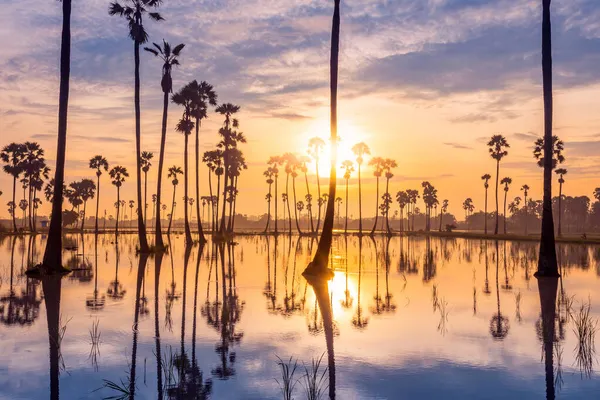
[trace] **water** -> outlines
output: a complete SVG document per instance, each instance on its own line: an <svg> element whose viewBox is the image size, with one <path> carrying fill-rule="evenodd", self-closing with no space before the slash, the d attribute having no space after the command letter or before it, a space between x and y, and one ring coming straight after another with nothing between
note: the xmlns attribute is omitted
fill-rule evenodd
<svg viewBox="0 0 600 400"><path fill-rule="evenodd" d="M0 238L0 399L43 399L59 392L62 399L98 399L119 393L103 386L107 381L134 390L136 399L156 399L161 391L166 398L200 398L208 392L211 399L281 399L277 357L298 359L300 367L295 379L302 377L306 365L323 354L323 366L329 365L337 399L479 398L483 399L546 398L547 386L558 398L581 399L595 398L600 388L595 355L580 361L574 318L582 304L591 301L591 317L597 320L600 307L600 249L578 245L558 245L562 271L555 318L541 317L538 281L532 276L536 266L537 245L530 243L412 237L375 240L335 237L331 256L336 277L326 286L311 287L301 275L317 245L311 238L240 236L232 246L206 244L201 253L199 245L186 252L183 236L171 238L171 251L161 258L150 258L141 269L134 236L122 235L116 245L112 235L67 237L79 250L65 251L65 259L76 271L64 279L38 283L22 275L28 264L38 262L44 245L43 237ZM303 384L296 385L295 399L305 398ZM98 340L93 340L90 333L97 322ZM196 393L196 397L176 396L184 391ZM183 379L179 373L181 364L187 368ZM157 353L164 359L157 368Z"/></svg>

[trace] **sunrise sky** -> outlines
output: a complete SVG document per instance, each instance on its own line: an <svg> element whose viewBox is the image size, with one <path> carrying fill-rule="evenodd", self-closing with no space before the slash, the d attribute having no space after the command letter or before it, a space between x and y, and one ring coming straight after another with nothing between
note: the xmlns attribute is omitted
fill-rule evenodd
<svg viewBox="0 0 600 400"><path fill-rule="evenodd" d="M532 188L530 195L540 199L542 173L531 156L533 141L542 134L541 63L541 1L535 0L342 0L340 75L340 162L351 155L349 148L358 141L366 141L374 155L396 159L398 165L391 185L393 194L402 189L417 188L427 179L438 189L439 199L450 199L450 211L462 217L461 202L471 196L477 209L483 209L483 187L480 176L496 171L485 144L491 134L502 133L512 146L499 174L514 179L509 198L522 194L517 189L526 182ZM255 215L266 213L264 171L269 156L290 152L304 154L310 137L328 137L329 89L329 50L333 0L232 0L190 1L166 0L159 11L166 21L145 23L151 41L187 44L173 73L175 90L194 78L214 84L221 102L232 102L243 107L238 119L249 142L242 147L250 167L240 178L239 212ZM128 37L124 20L107 15L109 0L73 1L72 28L72 59L66 182L94 176L87 166L89 158L102 153L111 165L122 164L130 170L131 176L123 187L124 199L134 199L133 43ZM3 11L0 15L0 147L14 141L36 140L44 146L50 165L54 163L57 131L58 79L61 9L59 1L1 0ZM566 144L566 195L592 195L600 169L600 9L596 0L553 0L555 132ZM160 84L161 63L145 51L142 55L142 149L156 153L149 181L149 193L155 192L162 107ZM183 164L183 136L173 130L181 111L170 105L166 166ZM363 216L371 216L375 207L375 181L369 168L363 170ZM213 112L201 130L203 151L215 146L221 118ZM7 174L0 174L0 216L9 216L5 204L9 201L12 183ZM116 193L104 174L101 207L112 211ZM352 179L350 213L358 216L357 181ZM206 180L202 181L202 195L209 194ZM167 183L164 194L171 194L171 185ZM49 206L45 203L41 213L48 214ZM208 176L204 167L200 178Z"/></svg>

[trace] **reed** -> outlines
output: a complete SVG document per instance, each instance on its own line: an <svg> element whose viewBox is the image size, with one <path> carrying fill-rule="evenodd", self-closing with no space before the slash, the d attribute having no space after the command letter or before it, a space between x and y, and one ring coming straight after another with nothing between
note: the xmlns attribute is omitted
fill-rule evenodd
<svg viewBox="0 0 600 400"><path fill-rule="evenodd" d="M294 377L297 371L298 367L298 362L290 356L289 360L285 362L278 356L276 356L278 360L277 365L279 366L281 374L281 381L274 379L279 385L283 396L283 400L293 400L293 393L297 384L299 380Z"/></svg>

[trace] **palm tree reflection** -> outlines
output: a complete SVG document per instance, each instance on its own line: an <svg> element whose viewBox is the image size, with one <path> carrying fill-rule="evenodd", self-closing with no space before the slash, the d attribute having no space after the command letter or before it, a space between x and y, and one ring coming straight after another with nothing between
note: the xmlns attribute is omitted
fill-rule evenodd
<svg viewBox="0 0 600 400"><path fill-rule="evenodd" d="M110 298L114 300L119 300L123 299L126 293L126 290L121 283L118 278L118 272L120 259L119 248L119 244L115 242L115 252L116 256L115 261L115 280L111 281L109 286L107 290L107 293Z"/></svg>
<svg viewBox="0 0 600 400"><path fill-rule="evenodd" d="M94 275L94 291L92 295L86 298L86 308L92 311L99 311L103 309L105 305L105 296L103 293L100 297L98 290L98 237L99 236L95 235L94 242L94 264L95 268Z"/></svg>
<svg viewBox="0 0 600 400"><path fill-rule="evenodd" d="M503 340L507 335L509 331L510 327L508 318L501 313L500 305L499 268L499 261L498 242L496 239L495 243L496 255L496 282L497 304L497 313L493 315L490 321L490 333L494 339L499 340Z"/></svg>
<svg viewBox="0 0 600 400"><path fill-rule="evenodd" d="M538 289L540 297L542 320L542 332L545 368L546 395L546 399L551 400L555 399L554 359L555 328L556 310L556 304L558 281L558 277L538 277ZM562 352L558 350L557 354L559 361Z"/></svg>
<svg viewBox="0 0 600 400"><path fill-rule="evenodd" d="M358 277L358 286L357 303L357 307L355 313L352 318L352 323L355 328L361 330L366 329L369 322L369 318L364 315L361 304L361 291L362 269L362 237L359 236L359 255L358 262L359 266Z"/></svg>
<svg viewBox="0 0 600 400"><path fill-rule="evenodd" d="M348 284L349 283L348 272L348 237L344 235L345 249L345 255L344 259L345 269L345 284L344 299L340 302L343 308L347 309L352 307L353 301L354 299L351 295ZM362 248L360 248L358 258L362 257Z"/></svg>

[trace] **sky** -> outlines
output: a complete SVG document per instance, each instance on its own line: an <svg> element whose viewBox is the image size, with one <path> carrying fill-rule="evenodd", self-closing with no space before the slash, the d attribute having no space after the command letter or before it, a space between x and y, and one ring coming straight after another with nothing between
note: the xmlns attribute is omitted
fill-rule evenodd
<svg viewBox="0 0 600 400"><path fill-rule="evenodd" d="M526 182L533 198L542 198L542 172L532 157L533 142L543 131L541 72L541 1L489 0L342 0L339 97L340 161L351 157L350 147L361 140L370 146L372 155L395 159L398 164L390 185L390 192L421 187L421 182L428 179L438 190L439 199L449 199L451 212L462 216L462 201L471 196L477 209L483 209L484 193L481 175L495 172L494 161L488 155L486 143L491 134L504 134L512 147L501 166L500 176L514 179L508 198L522 195L518 189ZM242 146L249 166L240 179L239 213L255 215L265 214L267 186L262 175L269 156L292 152L305 155L310 137L328 138L329 94L329 55L333 1L229 0L191 2L172 0L163 2L160 11L166 21L145 23L152 42L186 43L178 66L173 72L175 90L195 78L213 83L221 101L241 105L238 118L249 143ZM108 16L108 1L73 1L72 26L72 59L66 181L95 177L86 164L95 154L103 154L111 165L124 165L133 173L123 188L123 199L134 199L133 45L123 19ZM0 0L4 7L0 19L0 146L14 141L37 140L45 149L50 165L54 164L56 148L61 3L29 0ZM552 1L554 69L555 132L566 144L565 194L592 196L599 170L600 122L596 112L600 107L600 4L595 0L556 0ZM159 153L162 94L160 87L161 62L145 51L141 57L142 149ZM182 110L170 105L165 166L183 165L183 137L173 129ZM223 120L213 111L201 129L201 151L212 149L218 140L217 131ZM363 168L363 215L370 216L375 208L375 181L369 168ZM104 175L100 206L111 211L117 194ZM358 216L358 187L355 173L350 182L350 215ZM0 175L1 204L9 201L12 181L5 173ZM149 193L155 193L157 157L149 174ZM202 195L208 195L205 167L201 168ZM309 176L314 194L316 181L313 167ZM172 189L167 183L163 194L169 199ZM0 216L9 216L5 206L1 206ZM304 186L299 185L299 197L304 197ZM50 212L45 203L41 213Z"/></svg>

